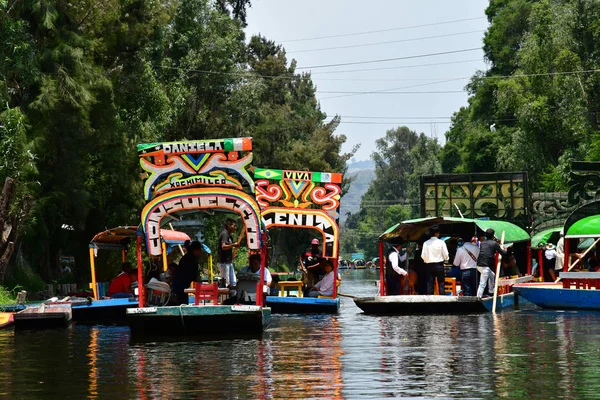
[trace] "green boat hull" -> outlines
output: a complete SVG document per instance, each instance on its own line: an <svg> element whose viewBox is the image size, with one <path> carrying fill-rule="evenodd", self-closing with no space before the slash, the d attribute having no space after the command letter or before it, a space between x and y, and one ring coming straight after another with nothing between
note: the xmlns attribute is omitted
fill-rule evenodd
<svg viewBox="0 0 600 400"><path fill-rule="evenodd" d="M127 321L130 327L132 336L150 336L155 337L178 336L229 336L261 334L269 324L271 319L271 309L267 307L249 306L171 306L167 307L150 307L127 310Z"/></svg>

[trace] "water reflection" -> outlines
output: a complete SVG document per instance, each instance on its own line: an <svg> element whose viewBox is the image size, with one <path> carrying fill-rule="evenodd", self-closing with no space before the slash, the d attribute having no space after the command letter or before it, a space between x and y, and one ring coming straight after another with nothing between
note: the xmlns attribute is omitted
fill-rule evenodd
<svg viewBox="0 0 600 400"><path fill-rule="evenodd" d="M524 311L492 315L393 317L366 316L348 299L344 299L340 315L311 317L276 316L270 329L261 339L250 338L204 342L192 341L131 343L128 327L78 326L63 331L25 332L0 331L0 398L19 399L109 398L124 399L184 398L188 399L245 398L259 399L282 398L381 398L385 397L528 398L587 398L596 396L600 386L596 378L600 362L600 313ZM369 295L376 293L376 271L345 271L342 292Z"/></svg>

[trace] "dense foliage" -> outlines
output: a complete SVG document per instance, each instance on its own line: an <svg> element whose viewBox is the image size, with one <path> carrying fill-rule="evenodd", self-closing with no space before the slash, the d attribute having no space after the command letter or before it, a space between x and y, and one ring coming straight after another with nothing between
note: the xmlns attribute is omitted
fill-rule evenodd
<svg viewBox="0 0 600 400"><path fill-rule="evenodd" d="M0 179L10 176L18 180L20 196L32 195L35 201L31 216L23 230L18 255L13 258L13 275L17 275L23 264L28 264L46 279L55 277L59 255L75 255L81 281L87 280L87 243L92 236L106 227L138 223L142 200L140 173L135 146L138 142L226 137L254 136L255 142L255 165L262 167L304 169L343 172L348 157L339 153L345 137L333 134L340 120L327 123L315 97L315 88L308 74L295 74L295 61L288 62L284 49L263 37L252 37L247 44L244 31L249 0L182 0L171 2L152 0L42 0L20 1L0 1L0 143Z"/></svg>
<svg viewBox="0 0 600 400"><path fill-rule="evenodd" d="M570 164L574 160L600 160L600 134L598 130L600 103L600 0L491 0L486 12L490 25L482 42L489 69L475 74L467 87L470 93L469 104L455 113L452 126L446 134L446 142L438 156L442 171L446 173L459 172L528 171L531 191L558 191L566 189ZM391 176L386 171L395 164L377 162L378 178L362 201L380 200L403 204L409 196L407 191L419 189L404 175L410 150L401 146L407 140L398 136L387 146L394 150L397 159L396 176ZM366 204L360 213L349 219L359 231L354 234L375 236L387 227L400 220L385 221L386 207L379 211L378 225L371 223L373 211ZM368 243L352 242L360 249L369 250L375 248L372 238ZM426 160L432 165L437 165L438 152L430 151ZM373 154L376 162L381 155Z"/></svg>

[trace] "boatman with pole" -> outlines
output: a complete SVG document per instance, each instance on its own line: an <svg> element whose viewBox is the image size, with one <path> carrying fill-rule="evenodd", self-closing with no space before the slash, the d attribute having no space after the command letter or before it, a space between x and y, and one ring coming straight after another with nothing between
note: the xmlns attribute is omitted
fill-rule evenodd
<svg viewBox="0 0 600 400"><path fill-rule="evenodd" d="M479 286L477 292L477 297L482 298L486 285L488 285L488 290L490 293L494 290L495 275L490 267L494 265L496 253L500 253L503 257L507 255L506 247L500 245L495 239L495 231L492 229L487 229L485 233L485 240L480 243L480 252L477 261L477 269L481 274Z"/></svg>
<svg viewBox="0 0 600 400"><path fill-rule="evenodd" d="M407 269L400 267L405 266L408 259L408 250L402 253L403 242L401 238L396 238L391 243L391 247L387 255L386 268L387 295L392 296L401 294L401 278L408 275Z"/></svg>
<svg viewBox="0 0 600 400"><path fill-rule="evenodd" d="M444 262L449 261L449 253L445 242L439 239L440 234L440 230L439 226L435 225L430 228L431 238L425 242L423 245L421 257L426 265L427 281L427 295L433 295L434 293L435 281L437 281L440 295L445 295L445 281Z"/></svg>

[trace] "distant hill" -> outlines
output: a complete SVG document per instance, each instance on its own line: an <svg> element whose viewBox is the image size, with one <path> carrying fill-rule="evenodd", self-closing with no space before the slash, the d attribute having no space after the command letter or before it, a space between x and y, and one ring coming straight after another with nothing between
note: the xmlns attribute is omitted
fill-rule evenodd
<svg viewBox="0 0 600 400"><path fill-rule="evenodd" d="M347 212L354 213L359 211L361 199L365 192L367 191L370 184L375 178L375 163L371 160L363 160L365 161L360 161L349 163L347 172L345 178L355 178L346 194L341 198L341 224L345 221Z"/></svg>

